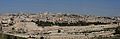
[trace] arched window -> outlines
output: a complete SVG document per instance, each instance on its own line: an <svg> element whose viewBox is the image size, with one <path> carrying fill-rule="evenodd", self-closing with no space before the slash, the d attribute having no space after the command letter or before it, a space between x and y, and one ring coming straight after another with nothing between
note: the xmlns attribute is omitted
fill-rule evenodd
<svg viewBox="0 0 120 39"><path fill-rule="evenodd" d="M58 30L58 33L62 32L60 31L62 30Z"/></svg>
<svg viewBox="0 0 120 39"><path fill-rule="evenodd" d="M40 39L44 39L44 37L40 37Z"/></svg>

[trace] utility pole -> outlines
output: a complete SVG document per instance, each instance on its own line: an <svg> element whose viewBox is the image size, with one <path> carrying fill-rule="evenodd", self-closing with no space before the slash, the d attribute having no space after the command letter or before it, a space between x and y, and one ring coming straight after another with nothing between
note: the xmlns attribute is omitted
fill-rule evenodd
<svg viewBox="0 0 120 39"><path fill-rule="evenodd" d="M0 24L0 33L4 32L2 30L3 27L1 23Z"/></svg>

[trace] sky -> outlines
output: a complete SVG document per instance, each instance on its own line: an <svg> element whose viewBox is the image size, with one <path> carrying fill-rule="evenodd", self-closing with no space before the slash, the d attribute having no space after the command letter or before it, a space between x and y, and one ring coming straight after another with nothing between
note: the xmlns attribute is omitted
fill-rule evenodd
<svg viewBox="0 0 120 39"><path fill-rule="evenodd" d="M74 13L83 14L93 15L106 16L120 16L120 0L0 0L0 13L11 12L21 12L19 11L26 12L28 11L33 12L46 12L44 11L53 12L65 12L70 13L70 12Z"/></svg>

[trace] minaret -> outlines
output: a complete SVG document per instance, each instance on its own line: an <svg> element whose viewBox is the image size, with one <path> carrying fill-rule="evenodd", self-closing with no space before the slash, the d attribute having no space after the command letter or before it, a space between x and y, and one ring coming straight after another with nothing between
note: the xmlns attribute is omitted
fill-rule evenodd
<svg viewBox="0 0 120 39"><path fill-rule="evenodd" d="M117 23L119 27L119 23L120 21L117 17Z"/></svg>
<svg viewBox="0 0 120 39"><path fill-rule="evenodd" d="M118 25L118 26L115 30L115 34L120 34L120 28L119 24L120 20L117 19L116 21Z"/></svg>

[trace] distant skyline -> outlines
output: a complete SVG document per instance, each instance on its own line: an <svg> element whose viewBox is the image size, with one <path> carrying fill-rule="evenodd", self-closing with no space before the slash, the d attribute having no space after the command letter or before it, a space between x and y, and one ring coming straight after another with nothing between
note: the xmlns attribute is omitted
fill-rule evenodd
<svg viewBox="0 0 120 39"><path fill-rule="evenodd" d="M72 12L82 14L98 15L103 16L120 16L120 0L0 0L0 13L9 12L13 12L24 11L39 12L43 12L47 11L52 12Z"/></svg>

